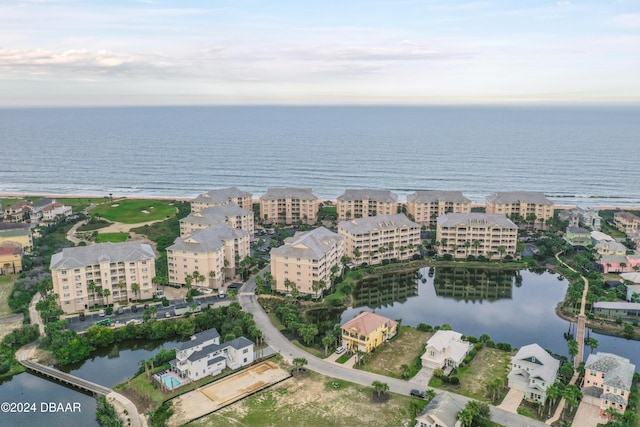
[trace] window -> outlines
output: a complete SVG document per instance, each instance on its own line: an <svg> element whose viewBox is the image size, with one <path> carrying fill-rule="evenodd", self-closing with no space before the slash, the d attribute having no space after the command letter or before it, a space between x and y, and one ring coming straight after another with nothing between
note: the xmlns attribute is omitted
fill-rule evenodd
<svg viewBox="0 0 640 427"><path fill-rule="evenodd" d="M246 347L243 351L243 355L244 354L248 353L248 349Z"/></svg>

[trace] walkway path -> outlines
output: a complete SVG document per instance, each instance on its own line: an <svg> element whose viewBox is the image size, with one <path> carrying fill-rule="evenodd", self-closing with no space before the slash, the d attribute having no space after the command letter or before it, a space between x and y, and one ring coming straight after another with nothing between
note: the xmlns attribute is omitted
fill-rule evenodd
<svg viewBox="0 0 640 427"><path fill-rule="evenodd" d="M559 420L564 409L566 402L565 398L563 397L560 401L553 416L545 421L547 425L551 425L555 422ZM575 384L579 376L579 372L575 370L574 374L569 383L570 385Z"/></svg>

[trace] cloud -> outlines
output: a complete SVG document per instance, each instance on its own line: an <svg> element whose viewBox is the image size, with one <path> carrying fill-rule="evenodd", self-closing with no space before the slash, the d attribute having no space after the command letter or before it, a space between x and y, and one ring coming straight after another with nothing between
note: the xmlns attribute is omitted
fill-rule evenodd
<svg viewBox="0 0 640 427"><path fill-rule="evenodd" d="M620 28L629 29L640 29L640 14L622 14L616 16L611 20L614 25Z"/></svg>

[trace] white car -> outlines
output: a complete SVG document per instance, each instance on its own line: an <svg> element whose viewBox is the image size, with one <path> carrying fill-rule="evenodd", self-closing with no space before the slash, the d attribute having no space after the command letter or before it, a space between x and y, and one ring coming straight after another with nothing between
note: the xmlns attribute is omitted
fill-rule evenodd
<svg viewBox="0 0 640 427"><path fill-rule="evenodd" d="M337 348L335 352L336 354L340 354L344 352L345 350L345 348L341 346Z"/></svg>

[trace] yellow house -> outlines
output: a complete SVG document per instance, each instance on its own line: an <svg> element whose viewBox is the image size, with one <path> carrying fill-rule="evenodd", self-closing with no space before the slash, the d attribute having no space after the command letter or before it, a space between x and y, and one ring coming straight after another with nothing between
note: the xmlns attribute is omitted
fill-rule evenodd
<svg viewBox="0 0 640 427"><path fill-rule="evenodd" d="M0 244L7 242L14 242L20 244L25 252L30 252L33 245L32 233L29 224L0 222Z"/></svg>
<svg viewBox="0 0 640 427"><path fill-rule="evenodd" d="M353 319L342 325L342 346L352 351L362 351L368 353L376 348L396 335L398 324L397 322L372 312L363 312Z"/></svg>
<svg viewBox="0 0 640 427"><path fill-rule="evenodd" d="M22 248L20 244L13 242L5 242L0 245L0 274L16 274L22 271Z"/></svg>

